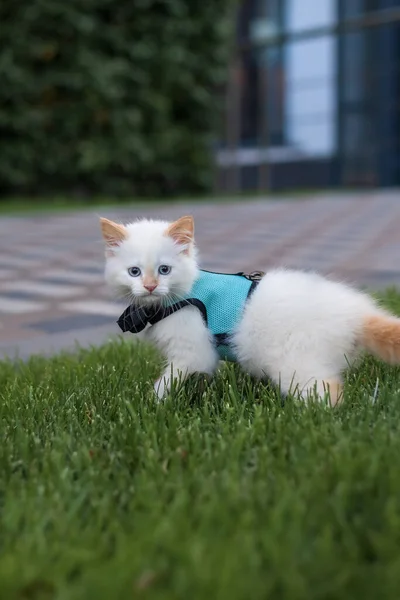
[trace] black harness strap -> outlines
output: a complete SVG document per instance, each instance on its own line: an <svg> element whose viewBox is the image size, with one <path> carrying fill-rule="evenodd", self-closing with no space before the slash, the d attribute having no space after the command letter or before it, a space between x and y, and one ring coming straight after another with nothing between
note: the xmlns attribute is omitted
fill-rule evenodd
<svg viewBox="0 0 400 600"><path fill-rule="evenodd" d="M227 333L223 333L221 334L214 334L214 339L217 347L220 346L228 346L230 343L231 335Z"/></svg>
<svg viewBox="0 0 400 600"><path fill-rule="evenodd" d="M201 301L195 298L189 298L175 303L170 306L164 307L138 307L133 304L126 309L119 318L117 322L121 330L124 332L138 333L144 330L148 323L153 325L183 308L187 306L195 306L200 312L204 321L206 326L208 322L206 307ZM234 275L245 277L252 281L247 297L247 300L254 291L264 274L258 270L250 274L238 273ZM230 336L228 332L214 335L215 342L217 346L224 345L229 345Z"/></svg>
<svg viewBox="0 0 400 600"><path fill-rule="evenodd" d="M131 305L122 313L117 322L120 328L124 332L139 333L149 324L153 325L184 307L192 305L199 309L207 327L207 313L206 308L200 300L194 298L190 298L175 303L167 307L138 307Z"/></svg>

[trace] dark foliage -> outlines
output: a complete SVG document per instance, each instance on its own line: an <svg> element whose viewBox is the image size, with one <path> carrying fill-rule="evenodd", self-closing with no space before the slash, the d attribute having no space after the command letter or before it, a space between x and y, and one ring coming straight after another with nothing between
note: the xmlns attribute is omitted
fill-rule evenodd
<svg viewBox="0 0 400 600"><path fill-rule="evenodd" d="M212 178L211 150L215 135L218 112L216 90L225 77L233 0L202 2L183 0L67 0L4 0L0 5L0 137L0 193L42 194L48 192L73 192L142 195L154 195L207 190Z"/></svg>

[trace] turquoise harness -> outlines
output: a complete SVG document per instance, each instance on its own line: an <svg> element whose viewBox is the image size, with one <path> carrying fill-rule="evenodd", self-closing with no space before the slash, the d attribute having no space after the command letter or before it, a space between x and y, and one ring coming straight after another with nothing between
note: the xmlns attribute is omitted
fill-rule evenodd
<svg viewBox="0 0 400 600"><path fill-rule="evenodd" d="M195 306L199 309L206 324L214 338L218 353L222 360L235 361L235 355L230 342L230 338L241 317L245 303L257 285L263 274L259 272L255 272L249 275L243 273L231 274L216 273L202 270L199 275L188 295L184 300L171 304L161 309L157 307L137 307L132 305L127 308L118 320L118 324L124 332L140 333L148 323L153 325L177 311L189 305Z"/></svg>

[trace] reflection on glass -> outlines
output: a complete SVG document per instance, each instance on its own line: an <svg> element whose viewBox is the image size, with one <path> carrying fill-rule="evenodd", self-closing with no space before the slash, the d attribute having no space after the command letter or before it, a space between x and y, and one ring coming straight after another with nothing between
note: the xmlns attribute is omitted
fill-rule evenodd
<svg viewBox="0 0 400 600"><path fill-rule="evenodd" d="M336 19L336 0L286 0L285 4L285 23L287 31L291 33L298 32L317 27L332 25Z"/></svg>
<svg viewBox="0 0 400 600"><path fill-rule="evenodd" d="M336 72L336 39L330 35L321 37L287 44L285 53L286 77L285 112L286 138L287 143L297 148L306 154L310 154L323 156L330 155L335 151L336 143L336 125L337 121L335 76Z"/></svg>
<svg viewBox="0 0 400 600"><path fill-rule="evenodd" d="M342 38L342 85L340 91L340 101L342 117L341 124L341 136L342 142L341 151L343 178L347 183L365 183L374 181L376 169L376 150L375 145L376 135L373 114L374 93L371 92L374 88L371 78L371 59L377 49L377 45L370 36L373 35L367 30L345 33Z"/></svg>
<svg viewBox="0 0 400 600"><path fill-rule="evenodd" d="M382 8L382 0L345 0L343 3L343 17L348 18L357 17L369 12Z"/></svg>
<svg viewBox="0 0 400 600"><path fill-rule="evenodd" d="M258 81L259 77L257 61L257 51L251 50L243 53L241 64L241 69L239 75L240 96L241 100L240 105L240 118L241 126L240 141L242 146L256 145L258 133L258 115L259 111L258 92Z"/></svg>

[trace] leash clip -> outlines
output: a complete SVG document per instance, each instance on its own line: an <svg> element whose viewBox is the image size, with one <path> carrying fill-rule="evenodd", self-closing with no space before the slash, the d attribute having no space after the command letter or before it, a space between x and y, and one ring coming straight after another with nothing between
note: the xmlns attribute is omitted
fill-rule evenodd
<svg viewBox="0 0 400 600"><path fill-rule="evenodd" d="M254 271L249 274L246 274L245 277L250 280L253 281L259 281L264 277L265 273L266 272L260 271Z"/></svg>

